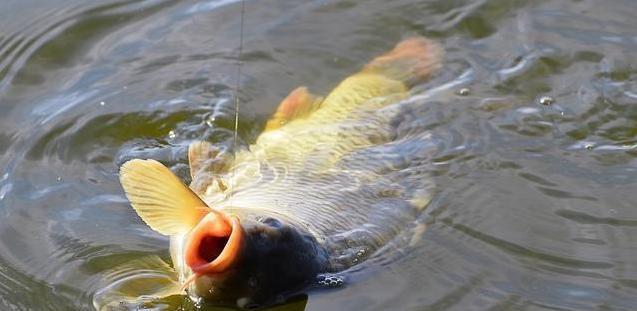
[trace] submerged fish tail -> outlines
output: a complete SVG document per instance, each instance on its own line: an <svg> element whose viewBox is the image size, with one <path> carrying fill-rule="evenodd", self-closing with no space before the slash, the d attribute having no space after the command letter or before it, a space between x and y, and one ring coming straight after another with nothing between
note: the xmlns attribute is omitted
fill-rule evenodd
<svg viewBox="0 0 637 311"><path fill-rule="evenodd" d="M406 96L409 89L415 85L424 81L441 67L443 51L441 47L432 41L421 37L414 37L403 41L396 45L394 49L372 60L360 71L341 82L327 97L321 106L321 110L328 110L332 118L337 118L346 116L362 104L367 102L371 99L393 95L400 97Z"/></svg>
<svg viewBox="0 0 637 311"><path fill-rule="evenodd" d="M361 73L374 74L378 74L388 78L402 82L407 87L411 87L414 85L422 82L428 78L441 67L443 52L441 47L432 41L421 37L414 37L405 40L396 45L394 49L374 59L362 69Z"/></svg>

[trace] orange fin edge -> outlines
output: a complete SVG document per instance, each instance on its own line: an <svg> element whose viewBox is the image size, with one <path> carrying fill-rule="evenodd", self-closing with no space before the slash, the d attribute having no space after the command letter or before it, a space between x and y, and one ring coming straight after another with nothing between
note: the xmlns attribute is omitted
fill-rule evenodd
<svg viewBox="0 0 637 311"><path fill-rule="evenodd" d="M267 131L276 129L291 121L296 118L300 118L305 117L315 110L319 108L322 101L322 97L313 94L308 91L307 87L301 86L291 91L287 97L279 104L277 110L267 123L265 129Z"/></svg>
<svg viewBox="0 0 637 311"><path fill-rule="evenodd" d="M390 78L403 82L409 87L424 81L441 68L444 52L441 46L434 41L426 38L417 36L406 39L400 42L390 51L375 58L364 67L362 72L381 74Z"/></svg>

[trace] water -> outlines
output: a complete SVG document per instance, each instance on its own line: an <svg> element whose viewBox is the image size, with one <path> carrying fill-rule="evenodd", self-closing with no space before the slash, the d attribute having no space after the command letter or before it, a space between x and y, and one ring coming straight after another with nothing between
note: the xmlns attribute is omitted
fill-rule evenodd
<svg viewBox="0 0 637 311"><path fill-rule="evenodd" d="M397 1L247 1L239 137L240 146L253 141L281 98L301 83L322 94L374 56L389 49L400 39L417 33L438 40L447 51L444 69L427 87L443 86L438 92L421 91L428 107L417 121L443 143L430 162L437 190L426 214L427 229L400 260L350 273L344 289L310 292L306 310L633 310L637 302L637 209L633 208L637 197L637 78L635 49L637 45L637 4L632 1ZM202 137L231 148L234 128L233 100L239 33L239 1L8 1L1 4L0 19L0 310L53 310L92 309L92 295L103 286L103 275L117 264L148 254L167 256L167 239L149 230L130 209L117 180L118 165L130 158L141 157L161 160L186 177L186 150L189 140ZM186 301L166 300L167 309L192 308Z"/></svg>

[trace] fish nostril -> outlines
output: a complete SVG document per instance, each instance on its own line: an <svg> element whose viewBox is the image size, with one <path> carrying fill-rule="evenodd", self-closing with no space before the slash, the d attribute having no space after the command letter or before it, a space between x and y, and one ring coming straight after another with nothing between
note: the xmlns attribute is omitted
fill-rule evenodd
<svg viewBox="0 0 637 311"><path fill-rule="evenodd" d="M272 227L278 228L282 226L281 222L276 219L270 217L266 217L266 218L261 219L261 222L268 225Z"/></svg>

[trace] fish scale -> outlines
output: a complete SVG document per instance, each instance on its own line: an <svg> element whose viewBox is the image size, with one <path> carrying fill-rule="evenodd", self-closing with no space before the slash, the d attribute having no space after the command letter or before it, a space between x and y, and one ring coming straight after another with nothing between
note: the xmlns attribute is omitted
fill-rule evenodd
<svg viewBox="0 0 637 311"><path fill-rule="evenodd" d="M187 288L191 296L215 299L261 300L302 285L322 273L341 271L358 264L381 248L396 249L391 243L396 237L408 233L419 213L428 204L432 187L425 163L436 146L427 132L406 131L401 128L400 115L411 110L401 102L410 96L409 90L416 83L422 82L440 66L442 51L436 44L423 38L411 38L400 43L391 51L374 59L359 72L345 79L324 98L313 95L304 87L295 88L282 102L254 144L231 155L222 152L210 143L199 141L191 143L188 153L192 182L187 188L170 170L157 161L136 159L126 162L120 170L120 180L133 207L141 218L154 230L171 236L171 256L183 290Z"/></svg>
<svg viewBox="0 0 637 311"><path fill-rule="evenodd" d="M349 107L350 114L359 113L325 123L323 118L336 112L341 114L344 109L333 109L317 115L312 115L310 119L288 124L280 129L285 133L266 133L260 137L250 150L237 155L237 163L249 159L262 166L284 165L286 174L275 179L271 170L261 170L251 174L238 167L233 170L240 180L233 180L236 187L244 190L232 193L232 199L208 203L221 209L233 206L256 206L262 209L270 209L302 219L307 219L311 230L320 237L340 233L369 223L368 215L373 212L374 204L385 199L378 193L391 192L397 188L397 181L377 172L394 172L392 161L386 161L391 155L402 157L400 148L390 148L399 137L391 140L396 129L389 125L388 116L374 114L375 109L389 105L395 105L396 101L359 97L347 103L358 103ZM380 156L361 159L360 155L368 151L390 146ZM410 200L409 193L402 193L397 199ZM357 158L356 165L347 167L348 160ZM381 144L378 140L372 141L369 137L383 137ZM312 129L296 133L296 128L307 128ZM384 222L392 222L386 216ZM341 171L345 167L349 168L347 172ZM411 140L402 142L410 145ZM342 191L345 187L350 191Z"/></svg>

